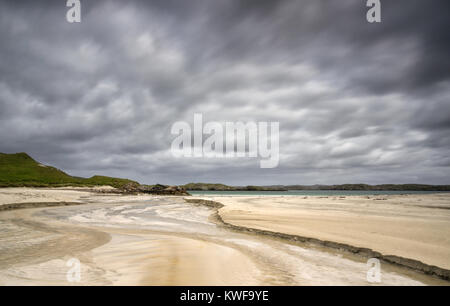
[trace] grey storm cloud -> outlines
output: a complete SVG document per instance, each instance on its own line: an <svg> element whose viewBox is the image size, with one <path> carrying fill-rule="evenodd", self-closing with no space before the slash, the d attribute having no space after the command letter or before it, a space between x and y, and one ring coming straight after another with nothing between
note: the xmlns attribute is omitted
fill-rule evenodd
<svg viewBox="0 0 450 306"><path fill-rule="evenodd" d="M365 19L367 8L364 0L320 1L207 0L132 1L82 0L82 23L67 23L65 1L0 1L0 152L27 152L41 162L54 165L74 175L88 176L101 174L132 178L144 183L166 183L179 184L194 181L220 182L237 185L247 184L406 183L450 184L450 37L449 0L382 0L382 23L370 24ZM280 121L280 166L273 169L260 169L257 159L231 159L174 158L170 152L172 123L180 120L192 122L194 113L202 113L206 121Z"/></svg>

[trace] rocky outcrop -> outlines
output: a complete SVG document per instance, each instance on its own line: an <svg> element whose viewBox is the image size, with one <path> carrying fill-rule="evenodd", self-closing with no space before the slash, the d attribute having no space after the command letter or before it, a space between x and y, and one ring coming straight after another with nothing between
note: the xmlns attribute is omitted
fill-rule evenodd
<svg viewBox="0 0 450 306"><path fill-rule="evenodd" d="M157 184L159 185L150 186L150 188L147 188L141 189L141 192L145 193L161 195L171 195L182 196L186 196L190 195L183 187L177 186L171 186L161 185Z"/></svg>
<svg viewBox="0 0 450 306"><path fill-rule="evenodd" d="M124 185L118 190L122 193L125 193L129 194L138 193L140 185L138 184L133 183L129 183Z"/></svg>
<svg viewBox="0 0 450 306"><path fill-rule="evenodd" d="M150 186L130 183L123 186L120 190L121 193L130 194L136 194L141 193L159 195L166 195L183 196L187 196L191 195L182 187L178 186L171 186L163 185L159 184Z"/></svg>

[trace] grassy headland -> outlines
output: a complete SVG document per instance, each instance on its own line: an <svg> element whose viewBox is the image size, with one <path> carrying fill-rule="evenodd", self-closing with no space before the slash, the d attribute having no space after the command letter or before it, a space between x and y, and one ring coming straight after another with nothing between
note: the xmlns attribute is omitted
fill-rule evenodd
<svg viewBox="0 0 450 306"><path fill-rule="evenodd" d="M90 178L84 178L71 176L64 172L56 168L38 163L26 153L6 154L0 152L0 187L52 187L75 186L103 186L108 185L116 188L120 188L128 184L133 184L140 185L136 182L131 180L97 175Z"/></svg>
<svg viewBox="0 0 450 306"><path fill-rule="evenodd" d="M36 161L25 153L5 154L0 152L0 187L49 187L82 186L90 187L97 186L110 186L121 189L134 189L138 188L140 192L160 192L169 186L161 185L153 185L151 186L141 185L137 182L128 179L118 178L96 175L89 178L85 178L72 176L54 167L41 164ZM216 183L190 183L179 187L186 190L201 191L276 191L299 190L358 190L379 191L393 190L404 191L450 191L450 185L401 184L387 184L379 185L357 184L329 185L283 185L261 186L232 186Z"/></svg>

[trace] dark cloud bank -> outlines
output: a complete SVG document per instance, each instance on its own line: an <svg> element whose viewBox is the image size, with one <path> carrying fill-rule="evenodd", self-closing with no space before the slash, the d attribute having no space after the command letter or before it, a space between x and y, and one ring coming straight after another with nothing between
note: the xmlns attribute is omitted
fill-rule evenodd
<svg viewBox="0 0 450 306"><path fill-rule="evenodd" d="M382 0L382 24L369 24L365 19L365 1L352 0L328 1L307 0L301 1L234 1L94 1L82 0L82 23L73 25L65 21L65 1L0 1L0 152L27 152L41 162L54 165L74 175L89 176L97 173L136 179L143 183L185 183L193 181L222 182L235 185L248 184L423 183L450 184L450 32L450 1ZM280 121L280 167L261 170L257 159L175 159L170 152L170 127L176 120L192 121L194 112L202 112L206 121Z"/></svg>

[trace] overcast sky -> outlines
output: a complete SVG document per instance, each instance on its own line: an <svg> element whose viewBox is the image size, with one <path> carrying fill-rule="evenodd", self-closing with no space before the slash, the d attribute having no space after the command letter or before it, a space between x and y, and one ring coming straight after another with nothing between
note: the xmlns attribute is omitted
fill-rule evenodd
<svg viewBox="0 0 450 306"><path fill-rule="evenodd" d="M66 22L65 1L0 1L0 153L26 152L40 162L58 167L71 174L88 177L97 174L125 177L148 183L181 184L191 182L220 182L235 185L260 184L417 183L450 184L450 0L382 0L382 23L367 23L365 0L298 0L272 1L254 0L104 1L82 0L82 23ZM195 112L203 114L205 121L280 121L280 165L273 169L259 169L259 159L244 158L228 159L174 158L169 150L174 136L169 133L173 122L182 120L192 122Z"/></svg>

